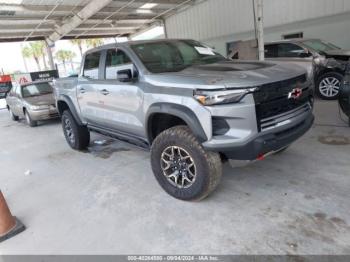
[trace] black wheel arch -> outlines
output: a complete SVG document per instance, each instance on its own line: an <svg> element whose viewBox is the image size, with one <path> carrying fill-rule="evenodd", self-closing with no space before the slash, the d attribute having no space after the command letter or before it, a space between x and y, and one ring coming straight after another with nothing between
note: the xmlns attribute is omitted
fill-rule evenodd
<svg viewBox="0 0 350 262"><path fill-rule="evenodd" d="M83 125L83 123L77 112L73 102L70 97L69 97L65 95L61 95L57 100L56 104L58 111L59 115L62 116L63 112L68 109L72 114L75 119L79 125Z"/></svg>
<svg viewBox="0 0 350 262"><path fill-rule="evenodd" d="M207 141L207 136L204 131L200 122L195 113L189 108L185 106L172 103L160 102L161 103L156 103L150 106L146 115L146 127L147 137L150 144L152 144L154 138L152 134L153 117L157 114L167 114L173 116L182 120L190 129L198 140L201 142Z"/></svg>
<svg viewBox="0 0 350 262"><path fill-rule="evenodd" d="M345 72L342 69L338 68L325 68L323 69L318 72L317 73L314 77L315 84L316 83L326 74L329 73L336 73L340 74L344 76Z"/></svg>

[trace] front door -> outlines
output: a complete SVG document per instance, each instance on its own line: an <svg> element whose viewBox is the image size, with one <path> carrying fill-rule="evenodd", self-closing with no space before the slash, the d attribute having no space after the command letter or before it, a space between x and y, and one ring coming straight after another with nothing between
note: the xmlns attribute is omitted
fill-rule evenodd
<svg viewBox="0 0 350 262"><path fill-rule="evenodd" d="M121 49L111 49L106 52L104 67L103 79L97 86L99 93L100 101L104 103L99 105L104 117L104 127L120 132L124 132L136 136L143 136L144 130L140 117L142 109L143 93L138 86L138 82L137 80L129 82L122 82L118 81L117 76L118 71L128 69L130 69L134 74L135 68L133 63L127 54Z"/></svg>

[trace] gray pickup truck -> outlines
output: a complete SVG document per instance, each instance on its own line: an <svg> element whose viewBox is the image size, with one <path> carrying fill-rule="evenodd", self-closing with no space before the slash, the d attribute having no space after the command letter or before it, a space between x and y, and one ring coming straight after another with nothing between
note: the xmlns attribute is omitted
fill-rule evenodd
<svg viewBox="0 0 350 262"><path fill-rule="evenodd" d="M278 65L273 63L255 62L233 62L220 55L210 48L194 40L155 40L106 45L89 51L83 57L80 76L55 80L55 92L57 107L62 119L63 132L69 145L75 150L82 150L88 147L90 138L90 130L123 140L150 149L152 170L159 183L165 191L176 198L184 200L200 200L207 196L219 183L222 171L222 161L230 159L243 160L252 160L261 159L268 154L281 151L287 147L312 127L314 117L312 113L313 99L311 84L307 79L305 70L293 65Z"/></svg>

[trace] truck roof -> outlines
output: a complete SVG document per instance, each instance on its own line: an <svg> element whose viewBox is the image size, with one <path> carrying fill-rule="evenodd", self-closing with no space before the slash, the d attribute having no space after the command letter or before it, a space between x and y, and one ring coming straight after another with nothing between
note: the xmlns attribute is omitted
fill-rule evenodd
<svg viewBox="0 0 350 262"><path fill-rule="evenodd" d="M94 48L90 49L85 52L85 54L91 53L93 52L102 50L116 47L120 46L120 47L124 46L128 46L129 47L134 44L152 43L163 42L170 42L184 40L189 40L196 41L192 39L155 39L153 40L142 40L130 41L119 43L113 43L104 45Z"/></svg>
<svg viewBox="0 0 350 262"><path fill-rule="evenodd" d="M298 42L297 43L305 41L315 40L319 40L321 39L307 38L295 38L293 39L289 39L274 41L265 43L265 45L273 44L284 43L294 43Z"/></svg>

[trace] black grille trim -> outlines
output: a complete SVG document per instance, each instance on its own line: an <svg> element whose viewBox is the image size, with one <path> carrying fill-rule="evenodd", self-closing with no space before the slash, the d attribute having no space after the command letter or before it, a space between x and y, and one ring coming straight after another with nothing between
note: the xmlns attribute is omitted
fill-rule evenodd
<svg viewBox="0 0 350 262"><path fill-rule="evenodd" d="M311 93L310 89L306 82L307 78L306 73L297 77L281 81L271 83L263 85L253 94L256 106L256 110L257 122L259 133L261 130L261 124L264 119L270 118L293 110L304 105L310 101ZM288 99L288 94L296 87L302 88L303 92L301 97L297 99Z"/></svg>

